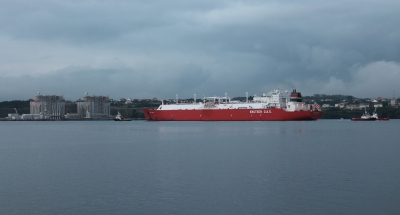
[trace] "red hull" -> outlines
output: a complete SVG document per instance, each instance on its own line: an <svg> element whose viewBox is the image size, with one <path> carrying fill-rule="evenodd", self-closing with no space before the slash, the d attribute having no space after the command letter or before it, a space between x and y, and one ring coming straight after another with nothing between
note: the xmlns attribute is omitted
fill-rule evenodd
<svg viewBox="0 0 400 215"><path fill-rule="evenodd" d="M376 121L376 118L366 118L368 119L360 118L351 118L351 121Z"/></svg>
<svg viewBox="0 0 400 215"><path fill-rule="evenodd" d="M167 110L147 109L143 109L144 115L148 121L295 121L316 120L322 117L322 111L300 111L288 112L282 109L276 108L270 108L268 109L210 109L178 110Z"/></svg>
<svg viewBox="0 0 400 215"><path fill-rule="evenodd" d="M386 121L390 119L388 118L377 118L376 120Z"/></svg>
<svg viewBox="0 0 400 215"><path fill-rule="evenodd" d="M390 119L388 118L371 118L367 119L359 118L353 118L350 120L355 121L378 121L376 120L382 121L386 121Z"/></svg>

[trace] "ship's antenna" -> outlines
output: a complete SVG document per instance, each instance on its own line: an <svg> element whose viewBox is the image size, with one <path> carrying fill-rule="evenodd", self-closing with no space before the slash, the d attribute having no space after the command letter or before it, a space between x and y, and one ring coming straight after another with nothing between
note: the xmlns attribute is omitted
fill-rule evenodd
<svg viewBox="0 0 400 215"><path fill-rule="evenodd" d="M178 104L178 94L176 94L176 104Z"/></svg>
<svg viewBox="0 0 400 215"><path fill-rule="evenodd" d="M196 94L194 94L194 104L196 104Z"/></svg>
<svg viewBox="0 0 400 215"><path fill-rule="evenodd" d="M246 103L248 103L248 92L246 92Z"/></svg>

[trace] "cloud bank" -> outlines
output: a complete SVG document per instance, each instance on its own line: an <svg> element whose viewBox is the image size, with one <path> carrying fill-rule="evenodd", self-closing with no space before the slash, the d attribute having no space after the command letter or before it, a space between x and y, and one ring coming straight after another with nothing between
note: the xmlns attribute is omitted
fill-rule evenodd
<svg viewBox="0 0 400 215"><path fill-rule="evenodd" d="M219 95L244 96L245 92L261 94L277 88L288 89L295 87L305 95L320 94L344 94L359 97L391 97L394 91L399 93L400 31L398 27L400 2L396 1L302 1L212 1L190 2L181 0L163 1L59 1L39 0L34 2L18 1L4 1L0 10L0 100L30 99L39 91L43 94L63 94L67 99L76 100L87 92L92 95L109 95L113 98L127 97L136 98L174 98L177 93L181 99L199 95Z"/></svg>

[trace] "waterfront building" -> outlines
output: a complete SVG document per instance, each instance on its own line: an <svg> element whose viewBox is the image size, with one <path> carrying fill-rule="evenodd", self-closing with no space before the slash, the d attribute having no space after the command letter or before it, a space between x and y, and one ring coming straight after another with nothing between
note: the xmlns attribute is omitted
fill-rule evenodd
<svg viewBox="0 0 400 215"><path fill-rule="evenodd" d="M81 99L77 101L77 111L78 115L79 115L86 118L100 118L109 117L111 112L111 106L109 100L109 96L89 96L86 92L86 96Z"/></svg>
<svg viewBox="0 0 400 215"><path fill-rule="evenodd" d="M65 113L65 100L62 94L61 96L58 95L41 95L39 91L38 94L35 98L30 100L30 113L32 116L36 115L40 115L40 119L62 119Z"/></svg>

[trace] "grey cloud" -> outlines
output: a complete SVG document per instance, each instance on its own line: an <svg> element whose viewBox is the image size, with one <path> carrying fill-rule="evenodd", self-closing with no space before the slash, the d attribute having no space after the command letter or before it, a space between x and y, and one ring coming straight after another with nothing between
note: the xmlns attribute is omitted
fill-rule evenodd
<svg viewBox="0 0 400 215"><path fill-rule="evenodd" d="M394 91L398 85L398 80L400 80L400 64L395 62L377 61L364 66L358 66L354 67L351 73L352 82L345 82L339 78L331 77L328 83L323 87L322 91L326 93L332 91L339 92L345 95L349 95L351 94L355 96L367 98L376 98L385 95L390 95Z"/></svg>
<svg viewBox="0 0 400 215"><path fill-rule="evenodd" d="M38 90L44 94L63 94L68 99L73 100L77 100L86 92L98 95L109 95L113 98L125 97L136 98L146 98L158 95L165 95L165 98L173 98L175 94L180 92L183 86L188 91L187 95L191 95L202 83L207 81L209 75L200 67L196 65L187 65L180 68L174 68L173 72L179 69L178 73L172 73L171 68L165 69L162 75L154 73L145 69L141 71L128 68L110 69L73 66L49 73L43 74L37 76L25 75L18 77L3 77L0 81L1 89L0 100L28 99L33 97ZM18 87L13 87L12 91L8 90L9 82Z"/></svg>
<svg viewBox="0 0 400 215"><path fill-rule="evenodd" d="M75 98L87 91L100 94L118 95L118 97L172 97L176 94L220 94L241 95L245 92L260 93L277 88L303 88L302 92L335 94L345 89L361 95L361 90L353 85L365 86L354 71L379 70L379 62L396 65L400 58L400 31L398 27L400 2L396 1L334 1L221 1L205 1L195 2L178 0L167 1L37 1L31 2L5 1L0 9L0 44L3 48L0 52L0 75L3 89L13 89L0 97L6 98L27 96L22 91L8 83L14 82L26 83L21 88L33 93L41 89L68 94ZM382 85L380 89L397 88L391 81L387 88Z"/></svg>

